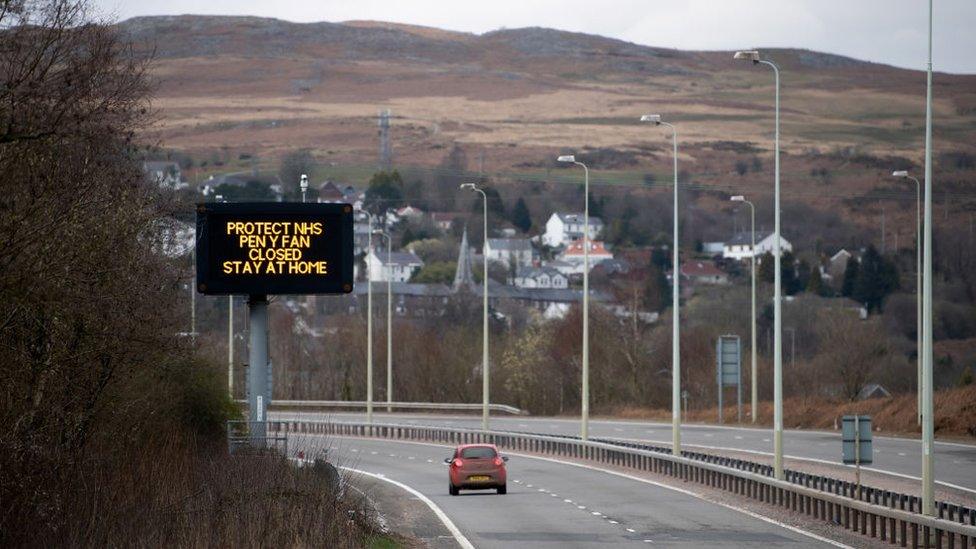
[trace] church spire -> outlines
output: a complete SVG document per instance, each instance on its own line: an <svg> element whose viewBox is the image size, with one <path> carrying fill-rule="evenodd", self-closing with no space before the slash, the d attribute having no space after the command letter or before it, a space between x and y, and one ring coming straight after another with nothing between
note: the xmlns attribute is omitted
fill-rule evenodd
<svg viewBox="0 0 976 549"><path fill-rule="evenodd" d="M471 251L468 242L466 225L463 232L458 256L456 272L453 284L453 289L457 292L462 286L466 286L471 290L475 285L472 269L472 264Z"/></svg>

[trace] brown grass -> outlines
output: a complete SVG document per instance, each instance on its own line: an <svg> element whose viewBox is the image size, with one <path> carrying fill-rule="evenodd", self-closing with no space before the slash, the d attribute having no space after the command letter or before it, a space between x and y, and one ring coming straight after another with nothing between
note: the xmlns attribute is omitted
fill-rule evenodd
<svg viewBox="0 0 976 549"><path fill-rule="evenodd" d="M855 402L845 402L814 398L789 398L784 401L784 425L791 429L834 429L843 415L850 414L870 415L875 428L887 434L916 435L920 433L916 419L916 398L913 393L893 397ZM941 437L973 440L976 436L976 385L936 392L935 401L935 433ZM627 407L619 409L613 415L617 417L641 419L670 419L670 410ZM690 410L685 419L692 422L716 423L718 415L717 407ZM759 425L771 426L773 407L771 401L762 401L759 405ZM726 424L734 424L735 405L725 408ZM745 403L743 412L748 425L749 404Z"/></svg>
<svg viewBox="0 0 976 549"><path fill-rule="evenodd" d="M222 444L200 446L185 437L177 435L160 438L143 447L115 449L95 454L101 457L86 459L64 479L51 499L59 505L42 513L24 507L19 527L0 536L4 546L79 547L83 546L274 547L312 546L319 547L363 547L374 533L370 511L339 499L325 477L309 468L296 468L279 454L228 455Z"/></svg>

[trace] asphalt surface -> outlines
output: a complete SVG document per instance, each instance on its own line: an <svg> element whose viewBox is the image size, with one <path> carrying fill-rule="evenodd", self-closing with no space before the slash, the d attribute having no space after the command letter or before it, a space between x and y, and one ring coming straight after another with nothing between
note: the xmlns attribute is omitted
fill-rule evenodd
<svg viewBox="0 0 976 549"><path fill-rule="evenodd" d="M553 547L660 546L697 547L718 545L732 547L828 547L824 541L732 509L674 490L603 472L537 458L513 455L508 463L508 495L500 496L493 491L462 491L460 496L447 495L448 475L443 459L451 454L451 447L391 441L334 437L314 437L295 435L290 446L311 455L320 449L315 445L328 444L328 459L338 465L382 475L407 485L426 496L441 509L473 546L478 548ZM358 475L353 481L369 494L370 484L384 481ZM403 497L410 498L410 494L403 490Z"/></svg>
<svg viewBox="0 0 976 549"><path fill-rule="evenodd" d="M682 429L683 445L700 447L721 454L723 450L743 451L771 455L773 449L772 432L768 429L699 425L684 425ZM935 442L935 476L938 482L976 494L976 445ZM876 436L873 441L874 459L871 469L913 478L919 477L921 472L921 444L919 440ZM784 454L788 457L814 460L841 466L841 438L839 432L787 430L784 434ZM590 436L638 440L671 446L671 424L617 420L590 420ZM579 421L563 418L545 418L500 416L491 418L491 429L549 434L579 435ZM481 428L481 416L464 416L399 413L374 413L374 422L471 428ZM365 414L352 412L271 412L272 418L354 421L365 421Z"/></svg>

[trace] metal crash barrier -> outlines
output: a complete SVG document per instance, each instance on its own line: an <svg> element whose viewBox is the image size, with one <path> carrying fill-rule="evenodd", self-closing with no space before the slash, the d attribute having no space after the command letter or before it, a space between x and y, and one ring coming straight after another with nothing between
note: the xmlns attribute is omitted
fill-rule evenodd
<svg viewBox="0 0 976 549"><path fill-rule="evenodd" d="M942 502L937 505L939 517L919 514L908 496L862 486L860 490L850 490L851 483L825 477L792 472L782 481L769 476L768 466L705 454L686 452L676 457L666 448L593 440L585 442L575 438L523 433L411 425L345 422L289 421L270 421L267 432L285 436L299 434L365 437L450 444L487 443L509 450L590 462L663 475L725 491L841 526L853 532L901 546L969 549L976 546L976 513L973 509Z"/></svg>

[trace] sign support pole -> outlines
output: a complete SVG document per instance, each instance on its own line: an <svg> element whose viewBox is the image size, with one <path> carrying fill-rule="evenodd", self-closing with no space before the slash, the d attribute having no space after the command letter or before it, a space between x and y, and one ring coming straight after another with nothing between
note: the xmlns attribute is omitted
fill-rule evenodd
<svg viewBox="0 0 976 549"><path fill-rule="evenodd" d="M267 385L268 376L267 372L268 362L268 303L266 295L250 295L248 303L249 325L249 344L248 379L249 383L248 398L250 429L253 446L265 445L266 439L266 417L271 398Z"/></svg>

